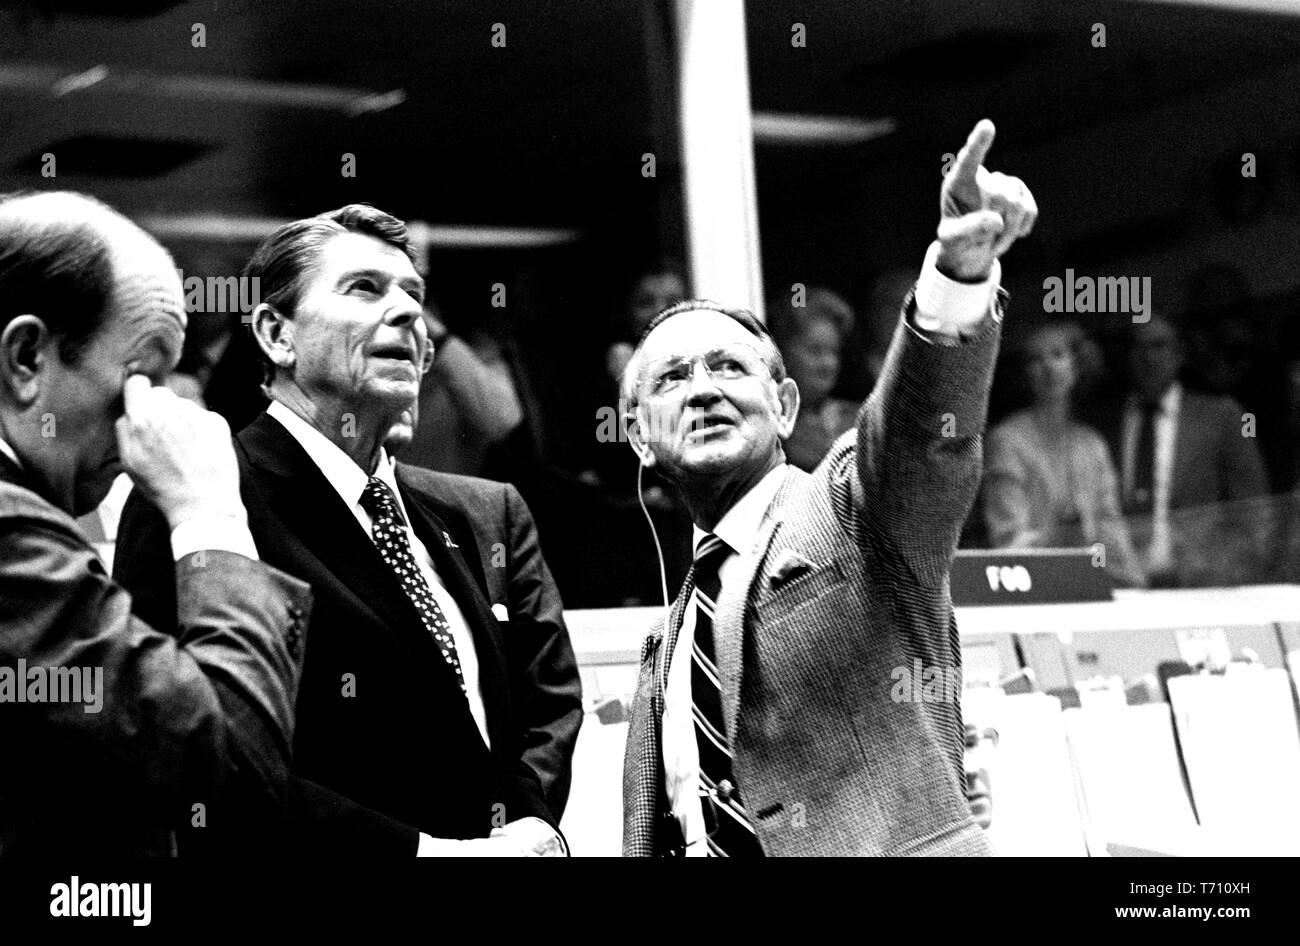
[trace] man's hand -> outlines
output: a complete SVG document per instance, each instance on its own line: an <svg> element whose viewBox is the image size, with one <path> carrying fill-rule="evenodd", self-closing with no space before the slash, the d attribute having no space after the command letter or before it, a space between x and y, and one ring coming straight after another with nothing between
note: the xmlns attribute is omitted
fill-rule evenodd
<svg viewBox="0 0 1300 946"><path fill-rule="evenodd" d="M222 417L181 398L166 387L154 387L147 377L135 374L126 380L123 390L125 414L115 423L121 464L137 486L163 512L172 528L197 517L222 516L242 517L246 516L239 490L239 474L228 425Z"/></svg>
<svg viewBox="0 0 1300 946"><path fill-rule="evenodd" d="M528 817L507 823L504 827L492 829L490 839L508 839L519 845L525 850L526 856L539 857L567 857L567 851L559 835L547 823L536 817Z"/></svg>
<svg viewBox="0 0 1300 946"><path fill-rule="evenodd" d="M941 191L941 217L937 234L941 247L936 266L944 276L964 282L978 282L987 278L995 260L1003 255L1015 241L1032 230L1038 211L1032 195L1020 179L995 172L990 174L982 165L996 135L993 123L985 118L975 126L944 180Z"/></svg>

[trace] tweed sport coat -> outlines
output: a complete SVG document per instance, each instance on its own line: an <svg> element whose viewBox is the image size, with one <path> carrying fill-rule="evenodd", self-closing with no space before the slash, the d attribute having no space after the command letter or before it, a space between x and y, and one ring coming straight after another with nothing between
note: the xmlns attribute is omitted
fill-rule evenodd
<svg viewBox="0 0 1300 946"><path fill-rule="evenodd" d="M960 647L949 591L949 568L961 528L979 487L989 386L999 343L1003 294L995 312L978 336L956 346L932 342L910 325L913 303L909 297L878 384L860 411L856 430L843 435L812 474L789 468L752 548L742 551L745 582L724 588L717 605L715 636L726 727L733 746L735 775L762 846L768 855L980 855L992 853L964 797L964 733L959 702L897 702L891 697L900 667L960 674ZM671 610L667 641L661 621L644 642L624 761L624 856L664 855L681 839L666 811L661 723L667 665L691 588L684 586Z"/></svg>

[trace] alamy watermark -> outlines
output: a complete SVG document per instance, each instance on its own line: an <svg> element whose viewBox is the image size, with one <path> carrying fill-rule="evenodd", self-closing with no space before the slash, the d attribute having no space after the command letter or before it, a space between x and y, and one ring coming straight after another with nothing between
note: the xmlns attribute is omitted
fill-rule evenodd
<svg viewBox="0 0 1300 946"><path fill-rule="evenodd" d="M206 277L186 276L183 270L178 268L177 273L182 281L186 313L224 313L239 312L247 319L252 311L260 302L260 277L212 276Z"/></svg>
<svg viewBox="0 0 1300 946"><path fill-rule="evenodd" d="M37 665L29 666L24 658L19 658L16 667L0 666L0 703L81 703L86 714L97 714L103 708L103 667L48 667Z"/></svg>
<svg viewBox="0 0 1300 946"><path fill-rule="evenodd" d="M67 917L83 917L94 918L115 917L129 918L136 927L150 926L151 919L152 884L148 882L114 883L83 882L78 875L72 875L68 883L56 883L51 886L50 916L58 918Z"/></svg>
<svg viewBox="0 0 1300 946"><path fill-rule="evenodd" d="M890 699L896 703L959 703L962 692L962 679L960 670L954 667L925 667L920 659L914 659L911 666L898 666L891 670L890 677L895 681L890 692Z"/></svg>
<svg viewBox="0 0 1300 946"><path fill-rule="evenodd" d="M1134 323L1141 324L1148 322L1151 316L1151 276L1076 276L1074 269L1066 269L1064 278L1054 276L1046 278L1043 283L1044 294L1043 307L1046 313L1121 313L1132 314Z"/></svg>

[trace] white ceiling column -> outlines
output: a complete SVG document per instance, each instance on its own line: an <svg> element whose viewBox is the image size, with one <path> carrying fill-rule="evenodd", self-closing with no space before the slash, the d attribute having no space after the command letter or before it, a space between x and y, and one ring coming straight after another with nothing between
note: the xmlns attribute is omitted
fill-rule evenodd
<svg viewBox="0 0 1300 946"><path fill-rule="evenodd" d="M730 306L742 306L764 318L760 247L754 176L753 140L743 0L676 0L681 136L689 264L694 294Z"/></svg>

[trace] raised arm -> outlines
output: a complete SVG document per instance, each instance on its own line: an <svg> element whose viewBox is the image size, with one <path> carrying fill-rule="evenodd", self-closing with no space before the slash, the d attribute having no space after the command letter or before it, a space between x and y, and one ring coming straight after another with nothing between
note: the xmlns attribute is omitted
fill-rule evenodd
<svg viewBox="0 0 1300 946"><path fill-rule="evenodd" d="M435 356L430 369L436 383L443 385L460 412L461 417L478 437L490 443L500 442L522 422L524 415L521 403L509 378L493 371L481 356L467 343L449 332L441 321L431 314L425 314L426 322L430 327L430 336L434 343Z"/></svg>
<svg viewBox="0 0 1300 946"><path fill-rule="evenodd" d="M1019 179L986 171L982 164L995 136L992 123L984 119L974 128L945 179L941 191L941 215L936 240L930 247L915 291L904 301L903 312L880 379L859 416L857 459L868 531L902 556L918 580L928 584L943 581L962 526L978 489L981 473L981 439L986 421L989 388L998 347L1001 312L999 257L1020 237L1030 232L1038 213L1032 197Z"/></svg>

